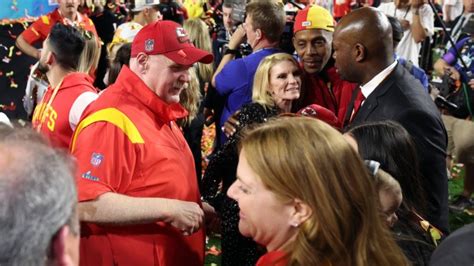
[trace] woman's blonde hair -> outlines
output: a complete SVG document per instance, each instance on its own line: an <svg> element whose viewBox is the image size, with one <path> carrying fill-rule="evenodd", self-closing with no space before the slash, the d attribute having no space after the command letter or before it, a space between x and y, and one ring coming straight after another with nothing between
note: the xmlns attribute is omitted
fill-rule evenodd
<svg viewBox="0 0 474 266"><path fill-rule="evenodd" d="M207 26L205 22L198 18L192 18L194 19L189 19L184 22L183 27L189 35L191 42L193 42L194 46L198 48L206 51L212 54L212 43L210 38L210 34ZM201 78L203 82L211 82L214 71L213 65L209 64L197 63L198 68L197 71L197 75Z"/></svg>
<svg viewBox="0 0 474 266"><path fill-rule="evenodd" d="M325 123L312 118L298 117L282 117L270 121L245 133L241 143L241 149L245 154L249 165L266 187L276 194L278 198L284 202L289 202L297 198L312 208L312 215L300 225L295 239L286 246L288 265L354 265L358 266L369 265L408 265L406 259L381 219L377 207L378 197L369 179L367 170L358 155L338 131Z"/></svg>
<svg viewBox="0 0 474 266"><path fill-rule="evenodd" d="M180 97L180 103L188 112L188 116L179 121L180 127L190 123L196 116L199 110L199 104L202 96L200 92L199 81L194 67L189 68L190 79L189 86L181 92Z"/></svg>
<svg viewBox="0 0 474 266"><path fill-rule="evenodd" d="M88 74L93 76L97 68L99 60L100 54L100 43L95 34L91 32L86 30L82 30L83 35L85 40L85 45L81 54L80 57L77 71Z"/></svg>
<svg viewBox="0 0 474 266"><path fill-rule="evenodd" d="M296 61L291 55L284 53L277 53L272 55L265 57L260 63L256 71L254 78L252 93L252 102L258 103L266 107L274 107L275 103L271 95L269 90L270 86L270 75L272 67L279 63L283 61L287 61L291 62L298 67L298 63Z"/></svg>

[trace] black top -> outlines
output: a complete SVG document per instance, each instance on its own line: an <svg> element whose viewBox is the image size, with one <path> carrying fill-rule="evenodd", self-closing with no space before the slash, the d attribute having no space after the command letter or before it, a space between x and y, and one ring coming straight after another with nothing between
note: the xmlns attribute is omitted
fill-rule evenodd
<svg viewBox="0 0 474 266"><path fill-rule="evenodd" d="M236 132L210 160L202 181L202 185L203 189L202 194L203 198L213 206L221 217L222 221L222 265L254 265L258 259L262 254L263 250L253 241L249 238L245 238L240 234L238 229L239 215L239 209L237 203L226 195L228 189L236 179L236 173L239 155L238 152L238 144L240 140L240 132L249 125L263 123L269 118L277 115L279 110L275 107L269 107L265 108L261 105L257 103L251 103L243 106L238 117L240 124ZM223 186L221 192L218 187L222 180Z"/></svg>

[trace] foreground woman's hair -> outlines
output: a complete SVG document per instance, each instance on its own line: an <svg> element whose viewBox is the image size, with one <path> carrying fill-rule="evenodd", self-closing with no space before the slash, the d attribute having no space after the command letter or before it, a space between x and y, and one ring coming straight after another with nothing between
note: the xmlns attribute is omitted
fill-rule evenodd
<svg viewBox="0 0 474 266"><path fill-rule="evenodd" d="M273 120L245 133L240 146L245 152L249 165L265 186L285 202L298 198L312 208L312 216L300 225L296 238L284 249L288 256L288 265L407 265L407 261L384 224L379 214L377 204L377 195L367 175L367 170L358 155L345 140L340 133L326 124L311 118L296 117L286 117Z"/></svg>

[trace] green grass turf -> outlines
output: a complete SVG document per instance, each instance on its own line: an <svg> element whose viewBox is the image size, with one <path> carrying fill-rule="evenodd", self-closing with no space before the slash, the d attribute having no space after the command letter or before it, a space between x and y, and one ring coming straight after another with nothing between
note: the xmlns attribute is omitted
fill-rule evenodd
<svg viewBox="0 0 474 266"><path fill-rule="evenodd" d="M462 212L458 213L450 211L449 216L449 221L451 232L461 227L466 224L473 223L474 221L474 216L469 214L466 212ZM462 193L463 187L464 173L462 169L456 178L451 179L448 183L449 191L449 202L452 202L456 197Z"/></svg>

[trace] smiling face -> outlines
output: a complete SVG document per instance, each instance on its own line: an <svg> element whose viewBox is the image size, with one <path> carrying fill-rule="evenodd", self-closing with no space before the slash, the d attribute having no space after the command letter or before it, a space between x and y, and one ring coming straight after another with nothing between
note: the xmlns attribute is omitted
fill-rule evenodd
<svg viewBox="0 0 474 266"><path fill-rule="evenodd" d="M269 83L270 87L269 90L272 96L273 100L277 103L284 101L290 101L298 99L300 97L301 81L301 72L299 68L291 61L286 60L280 62L276 64L271 68L270 73Z"/></svg>
<svg viewBox="0 0 474 266"><path fill-rule="evenodd" d="M314 29L308 29L296 32L293 39L293 44L298 55L302 61L305 72L311 74L320 72L324 67L327 63L331 55L331 51L332 33L324 30Z"/></svg>
<svg viewBox="0 0 474 266"><path fill-rule="evenodd" d="M275 193L268 189L248 164L244 149L240 154L237 170L237 179L229 189L227 193L229 197L237 201L240 209L239 231L245 236L250 237L255 241L271 250L272 247L281 246L282 242L290 240L296 233L295 228L291 226L291 218L294 208L291 202L285 203L278 199Z"/></svg>

